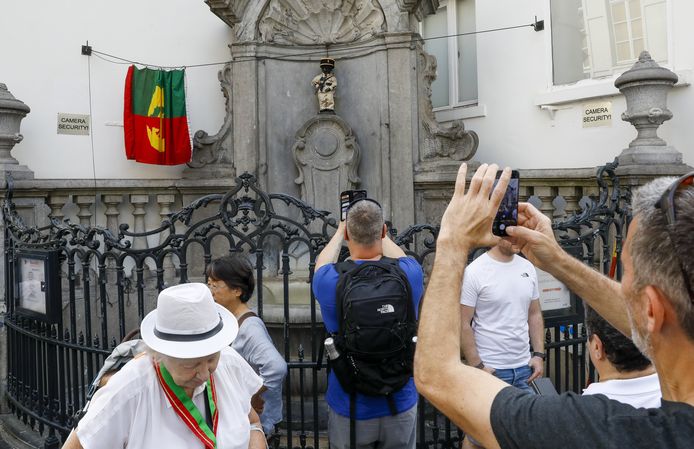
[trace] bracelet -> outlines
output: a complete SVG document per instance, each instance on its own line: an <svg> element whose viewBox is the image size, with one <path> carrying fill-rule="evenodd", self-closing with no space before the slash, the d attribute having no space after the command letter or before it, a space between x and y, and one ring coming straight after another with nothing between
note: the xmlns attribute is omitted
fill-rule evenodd
<svg viewBox="0 0 694 449"><path fill-rule="evenodd" d="M480 364L475 365L475 368L480 369L484 369L485 366L483 362L478 363Z"/></svg>
<svg viewBox="0 0 694 449"><path fill-rule="evenodd" d="M532 356L534 357L538 357L545 361L546 358L546 354L543 352L532 352Z"/></svg>
<svg viewBox="0 0 694 449"><path fill-rule="evenodd" d="M264 434L264 431L261 425L259 424L250 424L250 430L253 431L258 431Z"/></svg>

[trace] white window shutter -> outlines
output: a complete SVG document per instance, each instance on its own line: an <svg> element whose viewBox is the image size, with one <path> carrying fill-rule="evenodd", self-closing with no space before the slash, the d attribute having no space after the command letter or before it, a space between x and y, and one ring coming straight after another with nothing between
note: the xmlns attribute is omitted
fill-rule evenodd
<svg viewBox="0 0 694 449"><path fill-rule="evenodd" d="M612 51L606 1L604 0L583 0L583 5L584 17L590 55L592 77L609 76L612 72L613 62Z"/></svg>
<svg viewBox="0 0 694 449"><path fill-rule="evenodd" d="M642 14L644 25L645 49L649 51L653 59L659 62L668 62L666 18L667 17L666 0L641 0L642 10Z"/></svg>

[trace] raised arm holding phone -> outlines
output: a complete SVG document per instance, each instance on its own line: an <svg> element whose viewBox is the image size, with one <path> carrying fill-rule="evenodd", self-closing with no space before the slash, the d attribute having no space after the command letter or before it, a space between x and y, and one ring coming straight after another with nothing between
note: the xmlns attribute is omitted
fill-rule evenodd
<svg viewBox="0 0 694 449"><path fill-rule="evenodd" d="M661 409L637 409L599 395L581 397L569 392L555 397L528 395L511 388L485 371L463 364L460 360L460 318L458 301L463 274L469 252L475 248L496 245L500 238L491 233L492 223L512 173L506 168L493 189L497 166L482 164L466 189L466 164L459 169L453 197L442 218L435 262L422 307L415 360L415 378L419 391L454 422L487 448L586 448L650 448L654 447L689 448L694 437L694 377L690 374L694 361L694 307L691 289L694 267L689 260L694 252L694 173L679 179L658 179L635 191L633 204L634 216L623 252L624 276L620 286L564 252L554 238L550 220L528 203L519 204L518 225L506 229L513 243L533 264L557 277L620 330L632 336L638 347L653 360L660 377L663 399Z"/></svg>

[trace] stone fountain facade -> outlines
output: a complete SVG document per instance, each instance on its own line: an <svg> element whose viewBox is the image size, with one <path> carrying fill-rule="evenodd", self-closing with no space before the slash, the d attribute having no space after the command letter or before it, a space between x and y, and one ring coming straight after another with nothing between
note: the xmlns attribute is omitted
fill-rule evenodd
<svg viewBox="0 0 694 449"><path fill-rule="evenodd" d="M336 213L339 191L351 188L365 189L383 205L387 217L397 227L435 219L417 208L418 177L447 179L456 171L459 161L472 159L479 140L474 132L466 130L461 121L444 126L435 121L430 100L430 86L435 77L436 61L423 50L418 31L418 21L438 8L438 0L271 0L255 1L205 0L212 12L233 29L235 39L230 46L233 61L219 73L228 114L222 128L213 137L203 130L196 133L193 168L185 174L191 178L218 172L237 174L248 171L257 175L266 190L286 192L306 200L319 208ZM339 87L335 95L335 114L320 114L311 81L319 71L319 60L327 57L334 58Z"/></svg>

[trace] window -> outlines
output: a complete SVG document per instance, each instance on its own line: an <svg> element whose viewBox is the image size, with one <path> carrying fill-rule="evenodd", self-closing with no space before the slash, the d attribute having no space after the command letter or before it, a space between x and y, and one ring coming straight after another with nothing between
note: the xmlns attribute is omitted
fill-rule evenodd
<svg viewBox="0 0 694 449"><path fill-rule="evenodd" d="M583 79L609 76L629 68L638 58L641 51L648 50L655 61L665 64L668 60L666 16L666 0L550 0L552 25L552 45L554 85L572 83Z"/></svg>
<svg viewBox="0 0 694 449"><path fill-rule="evenodd" d="M476 38L475 34L426 40L424 48L430 54L437 58L437 78L432 84L432 103L435 108L440 108L473 105L477 104L477 71ZM425 18L421 25L421 34L424 39L472 32L476 31L475 20L475 0L441 0L439 8L436 13Z"/></svg>

